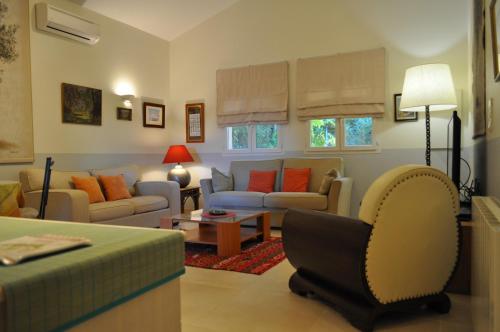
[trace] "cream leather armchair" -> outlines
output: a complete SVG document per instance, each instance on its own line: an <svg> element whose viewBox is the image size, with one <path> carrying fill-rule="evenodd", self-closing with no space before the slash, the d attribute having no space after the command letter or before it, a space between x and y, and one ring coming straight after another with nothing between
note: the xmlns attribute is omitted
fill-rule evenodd
<svg viewBox="0 0 500 332"><path fill-rule="evenodd" d="M445 174L434 168L417 165L406 165L394 169L381 176L373 183L364 196L358 219L347 218L315 211L289 210L285 217L283 225L283 242L288 259L297 270L290 280L290 289L301 296L313 293L336 305L337 309L355 326L364 331L371 331L376 318L386 312L416 310L425 305L441 313L449 312L451 304L444 290L456 267L460 244L460 229L457 217L459 210L459 197L455 186Z"/></svg>

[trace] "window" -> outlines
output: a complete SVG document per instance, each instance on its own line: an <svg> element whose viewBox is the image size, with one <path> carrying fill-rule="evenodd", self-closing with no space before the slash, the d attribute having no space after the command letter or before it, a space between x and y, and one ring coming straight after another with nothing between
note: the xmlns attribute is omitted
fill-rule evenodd
<svg viewBox="0 0 500 332"><path fill-rule="evenodd" d="M260 125L227 127L227 150L230 152L281 152L280 126L275 124L264 124Z"/></svg>
<svg viewBox="0 0 500 332"><path fill-rule="evenodd" d="M337 118L321 119L317 119L309 120L309 141L308 150L314 151L331 150L340 151L362 149L374 149L373 132L373 120L370 116L363 118L347 118L341 119Z"/></svg>

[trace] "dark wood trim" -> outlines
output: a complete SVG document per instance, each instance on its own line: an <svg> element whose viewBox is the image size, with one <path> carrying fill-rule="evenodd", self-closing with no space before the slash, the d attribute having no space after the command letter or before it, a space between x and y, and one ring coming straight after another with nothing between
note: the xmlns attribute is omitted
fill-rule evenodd
<svg viewBox="0 0 500 332"><path fill-rule="evenodd" d="M204 143L205 141L205 127L204 118L205 104L203 103L190 103L185 105L185 122L186 138L186 142L189 143ZM189 135L189 109L193 107L199 107L200 111L200 137L193 137Z"/></svg>
<svg viewBox="0 0 500 332"><path fill-rule="evenodd" d="M165 128L165 105L147 102L143 102L143 127L158 128ZM156 125L146 124L146 108L149 106L156 107L160 107L162 110L162 124L160 125Z"/></svg>

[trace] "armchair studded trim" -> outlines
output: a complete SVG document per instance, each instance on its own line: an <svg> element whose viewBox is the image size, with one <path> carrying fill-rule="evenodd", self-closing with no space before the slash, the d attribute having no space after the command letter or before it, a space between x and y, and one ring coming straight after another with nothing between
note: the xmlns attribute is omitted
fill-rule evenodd
<svg viewBox="0 0 500 332"><path fill-rule="evenodd" d="M321 212L302 210L289 210L285 217L283 225L283 244L288 258L297 271L290 279L289 285L292 291L300 295L313 293L333 304L355 326L364 331L371 331L377 317L388 311L412 311L421 309L423 305L442 313L448 312L451 304L444 290L456 269L461 240L460 228L457 218L459 211L459 201L457 189L445 174L431 167L416 165L407 165L391 170L376 180L365 194L358 219L347 218Z"/></svg>

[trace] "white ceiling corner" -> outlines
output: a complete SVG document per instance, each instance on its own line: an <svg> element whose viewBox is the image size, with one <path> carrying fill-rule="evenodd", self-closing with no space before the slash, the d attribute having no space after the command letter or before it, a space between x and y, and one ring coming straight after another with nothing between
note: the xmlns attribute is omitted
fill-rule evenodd
<svg viewBox="0 0 500 332"><path fill-rule="evenodd" d="M206 20L227 8L240 0L70 0L98 13L129 25L161 38L169 41L192 29Z"/></svg>

